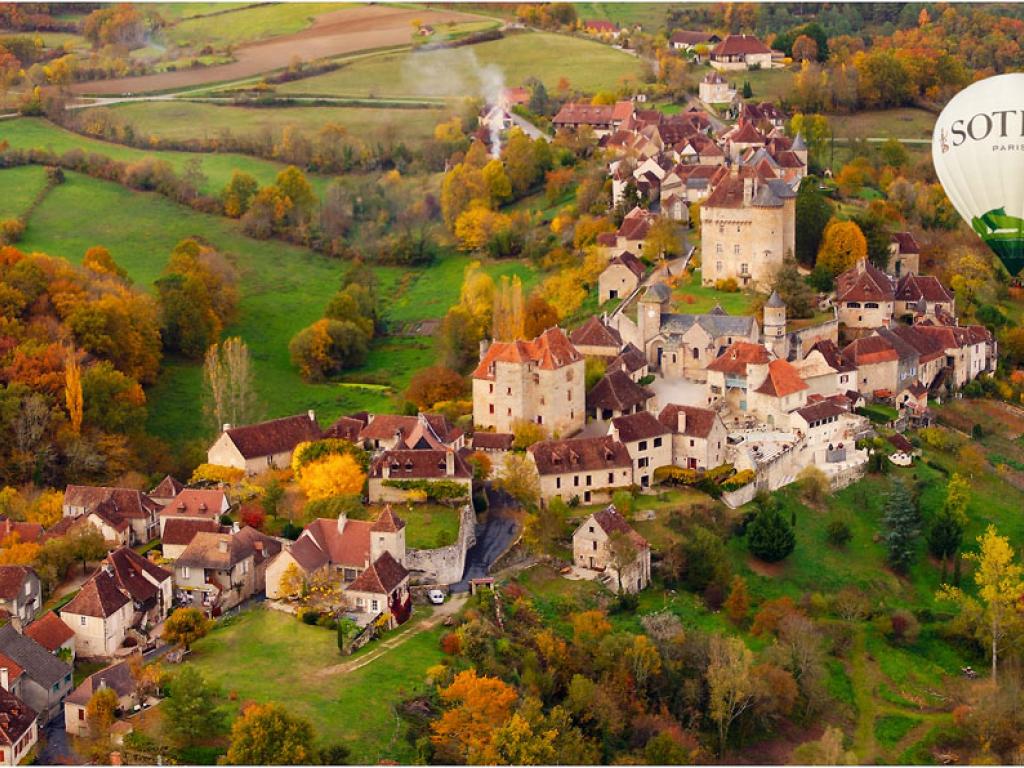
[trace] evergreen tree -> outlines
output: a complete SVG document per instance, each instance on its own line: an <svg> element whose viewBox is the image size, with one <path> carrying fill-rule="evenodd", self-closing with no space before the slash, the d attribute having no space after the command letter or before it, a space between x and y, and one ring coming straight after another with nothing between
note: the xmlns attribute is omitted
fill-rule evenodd
<svg viewBox="0 0 1024 768"><path fill-rule="evenodd" d="M795 548L795 535L792 527L782 514L774 500L769 499L762 503L756 516L747 527L747 541L750 552L764 562L777 562L786 558Z"/></svg>
<svg viewBox="0 0 1024 768"><path fill-rule="evenodd" d="M935 516L928 531L928 544L930 552L942 561L942 579L946 578L948 560L956 554L960 548L967 521L966 508L969 500L970 488L966 479L958 474L954 474L948 483L946 499L941 510Z"/></svg>
<svg viewBox="0 0 1024 768"><path fill-rule="evenodd" d="M802 265L809 268L814 266L824 231L832 215L832 208L818 189L819 181L816 177L808 176L802 182L795 202L796 226L800 234L795 247L796 260Z"/></svg>
<svg viewBox="0 0 1024 768"><path fill-rule="evenodd" d="M798 270L796 261L791 258L787 258L776 274L772 286L786 305L787 316L791 318L809 318L813 316L816 306L816 296L814 291Z"/></svg>
<svg viewBox="0 0 1024 768"><path fill-rule="evenodd" d="M886 545L888 562L897 572L906 572L912 563L916 554L916 544L920 531L920 516L915 502L905 484L898 480L893 482L892 487L886 499L882 523L884 539Z"/></svg>
<svg viewBox="0 0 1024 768"><path fill-rule="evenodd" d="M742 94L743 98L748 99L753 97L753 91L750 82L745 79L742 90Z"/></svg>

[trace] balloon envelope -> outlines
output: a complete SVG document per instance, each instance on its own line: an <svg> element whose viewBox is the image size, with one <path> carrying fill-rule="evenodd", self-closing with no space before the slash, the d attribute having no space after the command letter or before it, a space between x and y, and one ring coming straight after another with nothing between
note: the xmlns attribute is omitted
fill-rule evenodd
<svg viewBox="0 0 1024 768"><path fill-rule="evenodd" d="M1024 266L1024 72L991 77L973 84L957 94L947 105L936 121L932 144L933 161L939 179L947 195L959 213L997 255L1012 276L1016 276Z"/></svg>

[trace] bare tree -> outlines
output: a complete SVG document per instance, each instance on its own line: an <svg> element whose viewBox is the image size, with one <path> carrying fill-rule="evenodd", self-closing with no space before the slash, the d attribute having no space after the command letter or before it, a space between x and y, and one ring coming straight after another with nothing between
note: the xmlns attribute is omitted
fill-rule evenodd
<svg viewBox="0 0 1024 768"><path fill-rule="evenodd" d="M730 726L755 702L755 688L750 674L753 656L741 638L716 635L711 638L709 649L709 663L706 673L710 694L710 713L718 728L720 749L720 754L724 753Z"/></svg>
<svg viewBox="0 0 1024 768"><path fill-rule="evenodd" d="M254 387L254 379L248 347L240 337L230 337L220 344L211 345L205 356L204 373L207 400L206 409L214 428L218 430L225 424L237 425L251 423L258 418L259 404Z"/></svg>

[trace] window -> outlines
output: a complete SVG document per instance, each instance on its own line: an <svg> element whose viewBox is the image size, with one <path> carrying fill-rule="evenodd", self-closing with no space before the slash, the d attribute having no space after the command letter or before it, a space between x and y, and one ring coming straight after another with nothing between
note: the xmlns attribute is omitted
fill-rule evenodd
<svg viewBox="0 0 1024 768"><path fill-rule="evenodd" d="M734 255L740 255L741 249L741 248L740 244L734 244L733 251Z"/></svg>
<svg viewBox="0 0 1024 768"><path fill-rule="evenodd" d="M579 477L578 475L574 475L573 479L574 483L574 487L578 487L579 485Z"/></svg>
<svg viewBox="0 0 1024 768"><path fill-rule="evenodd" d="M586 477L586 484L588 487L592 485L592 476L588 474Z"/></svg>
<svg viewBox="0 0 1024 768"><path fill-rule="evenodd" d="M609 484L614 483L614 473L609 471L608 476L608 480Z"/></svg>
<svg viewBox="0 0 1024 768"><path fill-rule="evenodd" d="M638 468L645 468L649 466L649 457L644 457L638 460Z"/></svg>
<svg viewBox="0 0 1024 768"><path fill-rule="evenodd" d="M81 616L80 619L80 624L81 626L85 626L86 624L86 618L85 616Z"/></svg>
<svg viewBox="0 0 1024 768"><path fill-rule="evenodd" d="M494 385L493 383L489 383L489 388L488 392L493 394L494 390Z"/></svg>
<svg viewBox="0 0 1024 768"><path fill-rule="evenodd" d="M716 265L716 272L720 274L723 270L723 262L717 260Z"/></svg>
<svg viewBox="0 0 1024 768"><path fill-rule="evenodd" d="M596 541L592 541L592 550L596 550L597 548L597 543Z"/></svg>
<svg viewBox="0 0 1024 768"><path fill-rule="evenodd" d="M375 612L379 610L379 605L378 600L374 599L372 600L371 601L371 610Z"/></svg>
<svg viewBox="0 0 1024 768"><path fill-rule="evenodd" d="M873 309L877 309L879 306L877 302L866 302L864 305L865 308Z"/></svg>
<svg viewBox="0 0 1024 768"><path fill-rule="evenodd" d="M561 479L560 477L556 477L556 489L560 489L561 487Z"/></svg>
<svg viewBox="0 0 1024 768"><path fill-rule="evenodd" d="M79 708L78 713L78 717L79 721L84 721L85 719L85 709L83 708Z"/></svg>
<svg viewBox="0 0 1024 768"><path fill-rule="evenodd" d="M187 566L183 566L181 569L182 579L190 579L190 568Z"/></svg>
<svg viewBox="0 0 1024 768"><path fill-rule="evenodd" d="M512 395L512 389L511 387L507 387L507 395Z"/></svg>
<svg viewBox="0 0 1024 768"><path fill-rule="evenodd" d="M595 531L595 530L594 526L589 526L588 528L588 532L590 533L594 533Z"/></svg>
<svg viewBox="0 0 1024 768"><path fill-rule="evenodd" d="M639 442L638 449L642 451L646 450L648 446L646 440Z"/></svg>
<svg viewBox="0 0 1024 768"><path fill-rule="evenodd" d="M695 442L694 439L690 439L689 441L689 445L691 448L695 446Z"/></svg>
<svg viewBox="0 0 1024 768"><path fill-rule="evenodd" d="M653 447L657 448L662 446L662 438L660 437L656 437L653 441Z"/></svg>
<svg viewBox="0 0 1024 768"><path fill-rule="evenodd" d="M720 254L723 253L724 249L722 244L717 242L716 247L716 254Z"/></svg>
<svg viewBox="0 0 1024 768"><path fill-rule="evenodd" d="M495 407L493 403L488 405L488 409L489 407L489 414L494 414L495 412Z"/></svg>
<svg viewBox="0 0 1024 768"><path fill-rule="evenodd" d="M692 356L694 360L699 360L699 349L695 346L692 351Z"/></svg>
<svg viewBox="0 0 1024 768"><path fill-rule="evenodd" d="M749 273L748 263L742 263L741 266L741 274L746 275L750 274Z"/></svg>
<svg viewBox="0 0 1024 768"><path fill-rule="evenodd" d="M572 392L571 390L567 390L567 401L570 402L572 401Z"/></svg>

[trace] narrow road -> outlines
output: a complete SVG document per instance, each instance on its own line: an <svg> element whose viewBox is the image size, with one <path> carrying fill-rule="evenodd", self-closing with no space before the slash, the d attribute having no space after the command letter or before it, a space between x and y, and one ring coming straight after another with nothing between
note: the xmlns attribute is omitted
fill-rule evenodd
<svg viewBox="0 0 1024 768"><path fill-rule="evenodd" d="M686 269L695 251L695 246L691 245L685 256L662 264L651 272L630 295L625 298L609 315L612 319L626 309L645 288L668 276L677 276Z"/></svg>
<svg viewBox="0 0 1024 768"><path fill-rule="evenodd" d="M488 576L492 564L511 546L518 534L518 524L510 513L515 503L503 493L489 489L488 494L489 507L486 522L477 525L476 532L477 541L467 554L462 581L450 586L451 593L469 592L469 580Z"/></svg>
<svg viewBox="0 0 1024 768"><path fill-rule="evenodd" d="M43 765L81 765L86 762L71 748L65 726L63 708L60 714L40 729L40 736L45 742L38 752L35 763Z"/></svg>

